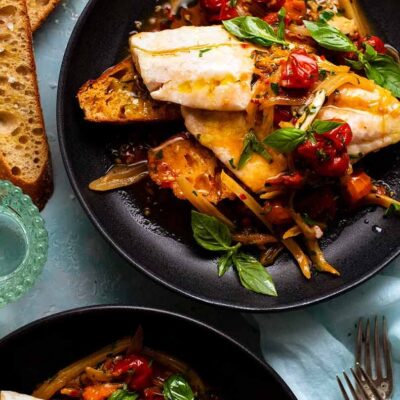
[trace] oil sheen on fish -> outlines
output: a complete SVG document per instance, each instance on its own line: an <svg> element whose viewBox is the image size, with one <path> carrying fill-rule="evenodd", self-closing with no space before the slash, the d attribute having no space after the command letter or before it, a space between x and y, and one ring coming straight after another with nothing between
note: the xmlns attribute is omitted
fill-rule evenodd
<svg viewBox="0 0 400 400"><path fill-rule="evenodd" d="M130 37L130 47L133 59L140 74L153 99L171 102L194 108L224 111L238 111L246 109L251 99L251 81L254 65L251 55L254 48L237 40L220 26L208 26L200 27L189 26L176 29L157 32L143 32Z"/></svg>
<svg viewBox="0 0 400 400"><path fill-rule="evenodd" d="M274 177L285 171L287 167L286 157L277 153L270 149L272 160L268 161L257 154L253 154L249 160L240 170L236 167L243 149L244 138L248 131L246 116L244 112L218 112L199 110L182 107L182 112L188 131L196 137L202 145L210 149L223 164L228 168L248 187L254 192L261 192L265 187L265 183L268 178Z"/></svg>

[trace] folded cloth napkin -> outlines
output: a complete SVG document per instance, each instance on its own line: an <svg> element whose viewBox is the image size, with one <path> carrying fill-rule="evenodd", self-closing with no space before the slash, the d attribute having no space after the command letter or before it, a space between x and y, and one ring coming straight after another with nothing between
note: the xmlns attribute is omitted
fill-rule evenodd
<svg viewBox="0 0 400 400"><path fill-rule="evenodd" d="M334 400L342 398L338 390L335 375L354 365L354 354L357 322L360 317L372 318L376 315L387 317L394 364L395 390L392 399L400 400L400 257L395 260L381 273L371 280L351 292L327 302L297 311L264 315L254 315L260 327L262 352L266 360L282 377L291 388L299 400Z"/></svg>

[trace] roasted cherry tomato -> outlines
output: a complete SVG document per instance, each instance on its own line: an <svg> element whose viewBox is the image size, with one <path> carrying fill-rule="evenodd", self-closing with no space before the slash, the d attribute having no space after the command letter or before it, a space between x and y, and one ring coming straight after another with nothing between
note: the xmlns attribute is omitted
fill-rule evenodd
<svg viewBox="0 0 400 400"><path fill-rule="evenodd" d="M266 203L264 207L266 219L271 223L275 225L279 225L291 223L292 219L289 210L283 206L281 202L276 200L274 200Z"/></svg>
<svg viewBox="0 0 400 400"><path fill-rule="evenodd" d="M367 36L361 39L362 44L363 43L366 43L370 45L379 53L384 54L386 51L385 44L379 37L375 36Z"/></svg>
<svg viewBox="0 0 400 400"><path fill-rule="evenodd" d="M364 197L370 193L372 189L372 181L370 177L364 172L360 172L358 173L353 173L352 175L348 175L342 178L341 182L344 192L344 197L349 203L353 205L357 203Z"/></svg>
<svg viewBox="0 0 400 400"><path fill-rule="evenodd" d="M299 146L296 150L295 156L302 160L312 169L318 174L322 176L338 177L344 175L348 168L350 160L347 151L347 145L352 141L352 132L350 127L346 122L343 125L322 134L314 134L314 140L308 140Z"/></svg>
<svg viewBox="0 0 400 400"><path fill-rule="evenodd" d="M304 49L299 49L293 51L289 56L287 61L283 62L280 85L288 89L310 89L319 77L318 65L315 59L308 55Z"/></svg>
<svg viewBox="0 0 400 400"><path fill-rule="evenodd" d="M233 18L237 17L238 13L235 7L230 7L229 1L225 0L201 0L201 4L204 9L209 13L208 19L213 22L215 22Z"/></svg>
<svg viewBox="0 0 400 400"><path fill-rule="evenodd" d="M141 390L147 387L151 384L151 380L153 372L151 368L147 359L143 357L132 354L116 362L113 367L111 373L114 376L119 376L125 374L129 372L133 372L133 374L129 381L129 388L136 390Z"/></svg>
<svg viewBox="0 0 400 400"><path fill-rule="evenodd" d="M301 23L304 18L305 17L307 12L306 1L304 0L286 0L284 6L287 12L287 16L292 20L297 23Z"/></svg>
<svg viewBox="0 0 400 400"><path fill-rule="evenodd" d="M279 186L284 186L290 188L301 188L303 185L305 181L305 176L301 172L297 171L291 174L280 175L280 176L276 178L272 178L267 180L266 185Z"/></svg>
<svg viewBox="0 0 400 400"><path fill-rule="evenodd" d="M207 11L212 12L218 13L220 12L223 1L224 0L201 0L201 6L207 10Z"/></svg>

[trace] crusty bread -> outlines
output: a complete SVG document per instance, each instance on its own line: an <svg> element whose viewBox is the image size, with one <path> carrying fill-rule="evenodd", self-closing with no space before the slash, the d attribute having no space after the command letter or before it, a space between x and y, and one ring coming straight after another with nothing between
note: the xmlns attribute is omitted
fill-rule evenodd
<svg viewBox="0 0 400 400"><path fill-rule="evenodd" d="M49 152L40 105L32 47L31 32L25 0L0 0L0 179L6 179L10 180L31 196L33 200L40 208L44 206L52 191L51 169L49 157Z"/></svg>
<svg viewBox="0 0 400 400"><path fill-rule="evenodd" d="M32 31L37 30L48 16L60 2L60 0L26 0L31 27Z"/></svg>
<svg viewBox="0 0 400 400"><path fill-rule="evenodd" d="M94 122L103 122L123 124L138 121L152 121L173 120L181 118L180 108L175 105L154 101L150 96L147 90L143 85L131 59L128 58L105 71L98 79L86 82L81 88L78 93L78 98L80 106L84 112L86 120Z"/></svg>

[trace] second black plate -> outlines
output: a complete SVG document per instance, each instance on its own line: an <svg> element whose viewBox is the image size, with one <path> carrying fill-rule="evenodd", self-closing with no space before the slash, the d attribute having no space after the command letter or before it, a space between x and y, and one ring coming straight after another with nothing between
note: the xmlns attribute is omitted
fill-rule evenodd
<svg viewBox="0 0 400 400"><path fill-rule="evenodd" d="M83 13L72 35L65 57L60 77L58 99L58 126L61 149L70 179L79 199L95 225L110 242L127 260L157 281L184 294L209 303L245 310L260 311L273 311L289 309L315 303L348 290L370 278L399 253L400 221L393 219L384 219L382 210L360 212L350 220L343 221L330 231L324 243L326 258L341 271L342 275L338 278L322 274L314 276L310 282L305 280L292 260L286 255L282 256L275 265L270 268L280 296L273 298L254 294L241 287L234 272L229 272L222 278L217 277L215 262L194 244L190 231L190 206L166 194L167 205L148 218L144 216L143 210L148 204L143 185L132 188L101 194L88 190L88 183L103 174L111 164L110 149L130 141L138 141L150 131L158 134L179 132L177 124L160 124L154 125L138 124L127 127L97 125L84 122L76 97L77 90L86 80L97 77L102 71L118 62L126 54L129 32L134 29L133 21L142 19L151 12L155 4L152 0L141 1L121 0L108 1L92 0ZM400 36L395 22L400 19L400 8L395 0L378 2L364 1L367 13L377 27L382 29L387 41L400 48ZM376 179L383 179L396 190L400 188L399 176L400 166L398 144L369 157L367 163L371 175Z"/></svg>

